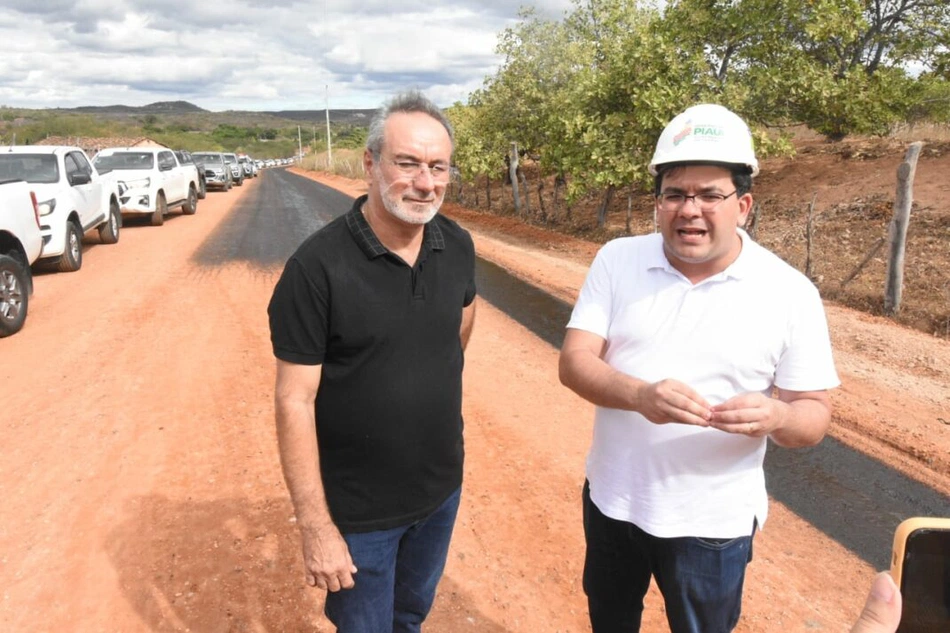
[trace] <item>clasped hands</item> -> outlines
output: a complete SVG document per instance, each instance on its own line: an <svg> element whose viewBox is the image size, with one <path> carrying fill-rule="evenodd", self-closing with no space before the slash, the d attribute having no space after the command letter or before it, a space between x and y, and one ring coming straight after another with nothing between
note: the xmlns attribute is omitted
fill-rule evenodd
<svg viewBox="0 0 950 633"><path fill-rule="evenodd" d="M658 424L676 423L715 428L725 432L762 438L783 427L786 417L788 405L780 401L757 392L740 394L718 405L712 406L698 393L686 384L673 379L665 379L655 383L642 385L639 390L637 411L651 422Z"/></svg>

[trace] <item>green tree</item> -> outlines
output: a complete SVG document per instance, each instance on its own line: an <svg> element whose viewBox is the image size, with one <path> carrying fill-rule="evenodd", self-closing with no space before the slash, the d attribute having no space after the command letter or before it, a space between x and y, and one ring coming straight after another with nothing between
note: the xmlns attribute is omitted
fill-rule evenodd
<svg viewBox="0 0 950 633"><path fill-rule="evenodd" d="M569 199L592 189L607 189L597 223L604 225L607 203L615 187L647 183L646 168L655 140L666 121L687 104L712 93L702 57L680 46L663 27L659 11L624 0L593 0L575 9L561 24L544 21L529 12L522 14L522 22L500 34L498 50L505 58L497 74L486 80L484 88L470 96L469 104L476 106L473 128L478 131L477 149L503 156L512 140L538 159L543 173L554 173L567 178Z"/></svg>
<svg viewBox="0 0 950 633"><path fill-rule="evenodd" d="M234 146L246 142L253 141L256 137L256 131L252 128L239 127L229 124L219 124L211 133L212 138L224 146Z"/></svg>
<svg viewBox="0 0 950 633"><path fill-rule="evenodd" d="M503 56L504 62L498 73L486 80L484 88L470 97L470 104L476 107L477 114L472 121L480 130L482 150L492 155L488 162L500 171L504 169L504 156L508 153L510 144L514 142L527 153L538 156L542 164L548 163L549 148L563 129L557 109L562 100L566 83L572 78L574 70L570 58L574 47L563 24L539 19L531 9L521 12L521 23L500 33L497 52Z"/></svg>
<svg viewBox="0 0 950 633"><path fill-rule="evenodd" d="M938 70L945 63L950 36L950 2L936 0L674 0L665 11L666 28L683 46L704 56L709 72L716 82L722 101L756 122L802 122L835 139L850 133L885 133L895 122L905 119L920 97L910 67Z"/></svg>
<svg viewBox="0 0 950 633"><path fill-rule="evenodd" d="M709 98L713 92L712 82L705 73L702 58L682 46L662 28L660 15L656 10L620 0L592 2L569 17L571 28L581 35L592 52L586 57L590 61L579 68L573 84L571 99L576 105L568 122L568 135L577 149L568 153L569 170L589 186L613 187L650 181L646 169L657 138L666 122L687 105Z"/></svg>
<svg viewBox="0 0 950 633"><path fill-rule="evenodd" d="M455 141L455 148L453 156L453 162L460 172L463 181L475 181L480 177L489 177L497 168L498 159L497 153L490 150L488 146L490 135L485 133L480 117L483 113L478 106L458 103L444 110L453 125Z"/></svg>

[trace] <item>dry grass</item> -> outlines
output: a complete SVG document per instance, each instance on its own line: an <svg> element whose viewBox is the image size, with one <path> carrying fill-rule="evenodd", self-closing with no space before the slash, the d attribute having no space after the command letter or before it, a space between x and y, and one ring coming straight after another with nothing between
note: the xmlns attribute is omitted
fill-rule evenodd
<svg viewBox="0 0 950 633"><path fill-rule="evenodd" d="M903 141L912 142L920 140L924 140L932 142L943 142L950 141L950 125L946 124L930 123L925 122L916 124L903 124L897 127L890 135L891 138Z"/></svg>
<svg viewBox="0 0 950 633"><path fill-rule="evenodd" d="M305 156L301 164L302 168L313 171L324 171L349 178L362 179L363 175L362 161L363 151L359 149L338 149L332 151L332 166L328 166L328 158L327 151Z"/></svg>
<svg viewBox="0 0 950 633"><path fill-rule="evenodd" d="M902 142L926 141L931 142L945 142L950 141L950 124L944 123L921 122L919 123L903 123L897 126L884 138ZM808 144L831 144L824 136L802 125L780 128L781 132L789 135L793 142ZM847 137L848 141L853 141L859 137Z"/></svg>

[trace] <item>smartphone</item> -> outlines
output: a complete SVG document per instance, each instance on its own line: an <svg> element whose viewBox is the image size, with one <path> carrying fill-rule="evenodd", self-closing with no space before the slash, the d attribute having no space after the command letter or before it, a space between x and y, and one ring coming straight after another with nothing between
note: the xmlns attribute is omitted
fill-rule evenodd
<svg viewBox="0 0 950 633"><path fill-rule="evenodd" d="M894 539L891 566L891 574L901 593L903 605L901 621L897 633L950 633L950 518L937 518L919 517L905 520L897 528Z"/></svg>

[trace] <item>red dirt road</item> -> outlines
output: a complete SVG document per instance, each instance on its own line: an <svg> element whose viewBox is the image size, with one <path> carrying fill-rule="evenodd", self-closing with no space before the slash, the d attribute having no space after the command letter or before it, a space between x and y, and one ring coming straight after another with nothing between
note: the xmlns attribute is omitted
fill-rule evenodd
<svg viewBox="0 0 950 633"><path fill-rule="evenodd" d="M264 272L237 264L211 269L192 264L191 256L241 198L260 183L258 179L226 194L210 194L193 217L171 217L163 227L125 226L118 246L87 245L81 272L38 276L26 329L0 343L0 373L5 397L0 435L5 454L0 470L0 631L333 631L321 614L322 594L305 585L292 509L281 477L273 425L273 370L265 308L280 269ZM580 492L593 408L559 385L556 373L557 351L483 301L466 358L465 407L467 458L462 506L446 572L427 629L435 633L589 632L580 578L583 550L580 516ZM937 421L950 410L950 345L855 313L832 308L830 315L843 386L834 397L840 414L833 435L950 495L950 427ZM857 614L875 570L775 501L767 525L756 541L739 631L844 631ZM463 210L448 210L475 233L479 253L569 301L582 282L590 246L579 244L556 251L499 238L498 228ZM654 591L648 598L644 632L667 631L661 603ZM354 183L336 182L352 193Z"/></svg>

